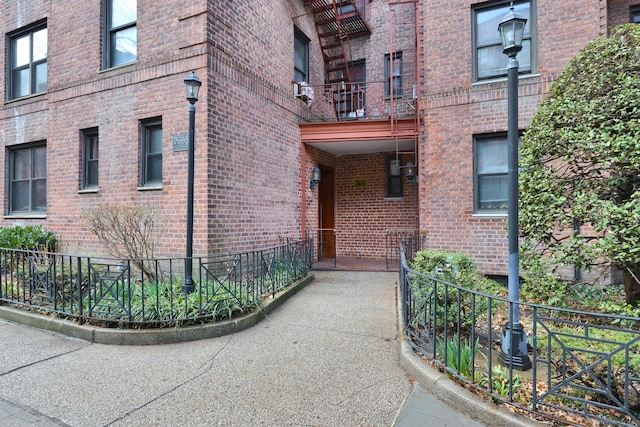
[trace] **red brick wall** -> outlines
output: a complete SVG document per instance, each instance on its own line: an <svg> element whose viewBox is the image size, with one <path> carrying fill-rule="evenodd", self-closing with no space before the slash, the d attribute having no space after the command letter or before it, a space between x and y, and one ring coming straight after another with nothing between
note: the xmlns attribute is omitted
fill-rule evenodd
<svg viewBox="0 0 640 427"><path fill-rule="evenodd" d="M619 25L625 24L630 22L629 10L631 6L640 6L640 1L636 0L607 0L608 10L608 27L610 28Z"/></svg>
<svg viewBox="0 0 640 427"><path fill-rule="evenodd" d="M245 250L277 242L279 238L301 236L303 204L307 231L317 227L317 194L306 188L313 166L323 164L336 170L336 226L338 230L338 257L384 257L384 229L415 227L416 186L406 186L403 200L387 200L384 196L384 154L335 157L308 147L304 159L297 122L306 105L292 96L294 22L311 40L311 83L323 83L323 67L313 23L301 1L276 0L261 8L252 0L198 1L183 5L157 1L139 2L137 63L109 70L101 70L101 2L33 1L25 9L22 2L5 2L0 19L0 27L5 34L46 17L49 30L49 90L44 94L0 105L0 141L6 146L46 139L48 154L48 204L46 218L4 217L0 225L42 223L60 235L66 250L90 253L103 250L80 219L83 211L107 202L157 207L167 223L160 255L181 256L184 252L186 204L186 151L172 151L172 137L188 133L188 122L183 80L192 68L203 82L200 101L196 105L196 173L194 254ZM506 130L506 81L471 84L471 1L421 2L422 111L424 127L420 143L420 228L428 230L428 245L469 252L488 273L505 272L506 246L504 217L473 216L472 135ZM628 19L628 2L616 0L565 1L537 0L538 74L520 80L520 128L525 129L538 104L565 63L608 25ZM163 185L160 191L139 191L139 121L151 117L163 117ZM367 58L367 80L377 79L384 73L384 54L389 52L388 2L368 2L373 35L353 44L353 59ZM98 193L80 193L80 129L98 126L100 134L100 187ZM410 51L413 45L396 33L394 50ZM0 54L0 80L5 82L6 58ZM5 185L0 186L0 202L6 211ZM0 160L6 164L5 150L0 150ZM403 9L400 20L410 18ZM5 37L0 42L6 53ZM451 28L459 30L453 38Z"/></svg>
<svg viewBox="0 0 640 427"><path fill-rule="evenodd" d="M1 94L3 102L0 106L0 143L2 147L0 154L1 176L3 180L0 186L0 200L1 212L3 216L7 214L7 202L5 174L8 162L6 147L13 147L21 144L47 140L49 119L46 113L49 104L45 96L30 98L17 102L6 104L6 72L8 47L6 46L7 34L39 21L47 17L51 2L44 0L29 2L29 7L24 7L22 2L10 2L2 5L2 13L0 13L0 26L2 33L0 40L0 81L3 85ZM4 225L27 224L45 224L45 218L30 219L17 218L1 221Z"/></svg>
<svg viewBox="0 0 640 427"><path fill-rule="evenodd" d="M396 156L393 152L338 157L336 173L336 205L337 253L338 257L366 259L383 259L385 255L385 229L415 229L417 222L417 186L408 183L403 168L403 198L388 198L386 194L386 162L388 156ZM413 160L412 155L401 159L402 164Z"/></svg>
<svg viewBox="0 0 640 427"><path fill-rule="evenodd" d="M4 6L0 24L3 34L46 16L49 30L48 93L0 106L0 136L4 146L40 140L47 140L48 173L46 218L6 217L0 225L43 223L59 235L67 252L102 253L103 249L81 219L83 211L107 203L150 206L160 210L165 226L159 256L183 256L186 224L186 151L173 152L172 137L188 133L188 109L183 80L192 68L203 83L196 109L196 142L194 236L194 255L241 251L279 242L279 238L300 236L301 202L301 149L297 119L304 104L293 98L293 17L305 14L302 2L273 1L268 8L256 8L253 1L191 2L188 6L158 1L138 2L138 58L135 64L101 71L101 3L57 2L33 1L24 12L17 1ZM139 120L162 116L163 134L163 184L161 190L139 191ZM99 127L100 147L99 192L80 192L81 148L80 128ZM311 16L297 17L296 22L311 39L315 34ZM321 59L316 50L311 72L315 79L322 79ZM7 207L5 187L0 185L0 201ZM4 61L0 69L0 80L4 80Z"/></svg>
<svg viewBox="0 0 640 427"><path fill-rule="evenodd" d="M420 227L427 230L427 247L448 249L467 253L473 256L477 264L487 273L506 274L507 256L506 222L504 216L473 215L473 135L494 132L507 132L507 90L506 79L481 83L472 83L471 28L471 1L456 0L443 2L430 2L428 8L423 8L424 37L423 41L424 63L423 109L425 129L420 146ZM567 62L598 34L603 13L602 2L598 0L557 2L550 0L537 0L538 74L520 79L519 96L519 127L525 129L551 83ZM451 28L457 28L457 37L452 37Z"/></svg>

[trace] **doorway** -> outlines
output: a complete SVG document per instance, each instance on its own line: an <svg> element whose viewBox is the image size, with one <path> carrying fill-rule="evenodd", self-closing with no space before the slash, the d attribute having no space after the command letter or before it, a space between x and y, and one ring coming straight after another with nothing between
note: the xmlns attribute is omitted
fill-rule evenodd
<svg viewBox="0 0 640 427"><path fill-rule="evenodd" d="M334 169L329 167L319 165L321 172L321 180L319 184L318 199L318 223L319 227L318 234L318 258L321 259L331 258L335 259L336 255L335 225L334 200Z"/></svg>

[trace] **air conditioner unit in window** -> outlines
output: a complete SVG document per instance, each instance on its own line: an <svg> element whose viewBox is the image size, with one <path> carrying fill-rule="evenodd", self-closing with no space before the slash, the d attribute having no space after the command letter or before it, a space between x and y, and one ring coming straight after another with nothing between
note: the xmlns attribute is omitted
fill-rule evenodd
<svg viewBox="0 0 640 427"><path fill-rule="evenodd" d="M309 103L313 100L314 96L314 90L312 86L305 82L295 82L294 85L294 95L304 101Z"/></svg>

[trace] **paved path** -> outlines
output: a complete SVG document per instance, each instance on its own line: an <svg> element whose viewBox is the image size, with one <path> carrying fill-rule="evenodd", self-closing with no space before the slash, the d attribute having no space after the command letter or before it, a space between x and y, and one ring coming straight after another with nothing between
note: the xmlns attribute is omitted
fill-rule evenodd
<svg viewBox="0 0 640 427"><path fill-rule="evenodd" d="M232 335L199 341L158 346L111 346L91 343L6 322L0 320L0 426L252 426L256 425L273 426L481 426L412 384L400 365L395 294L396 273L362 272L316 272L314 281L253 328Z"/></svg>

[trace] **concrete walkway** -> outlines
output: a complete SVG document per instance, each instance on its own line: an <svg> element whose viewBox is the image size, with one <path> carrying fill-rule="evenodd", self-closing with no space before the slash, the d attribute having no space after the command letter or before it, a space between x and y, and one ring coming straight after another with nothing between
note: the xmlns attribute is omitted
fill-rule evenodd
<svg viewBox="0 0 640 427"><path fill-rule="evenodd" d="M228 336L184 343L152 346L117 346L96 344L0 320L2 347L0 351L0 426L255 426L478 426L482 425L442 402L413 382L400 364L396 304L397 273L355 272L315 272L316 279L254 327Z"/></svg>

